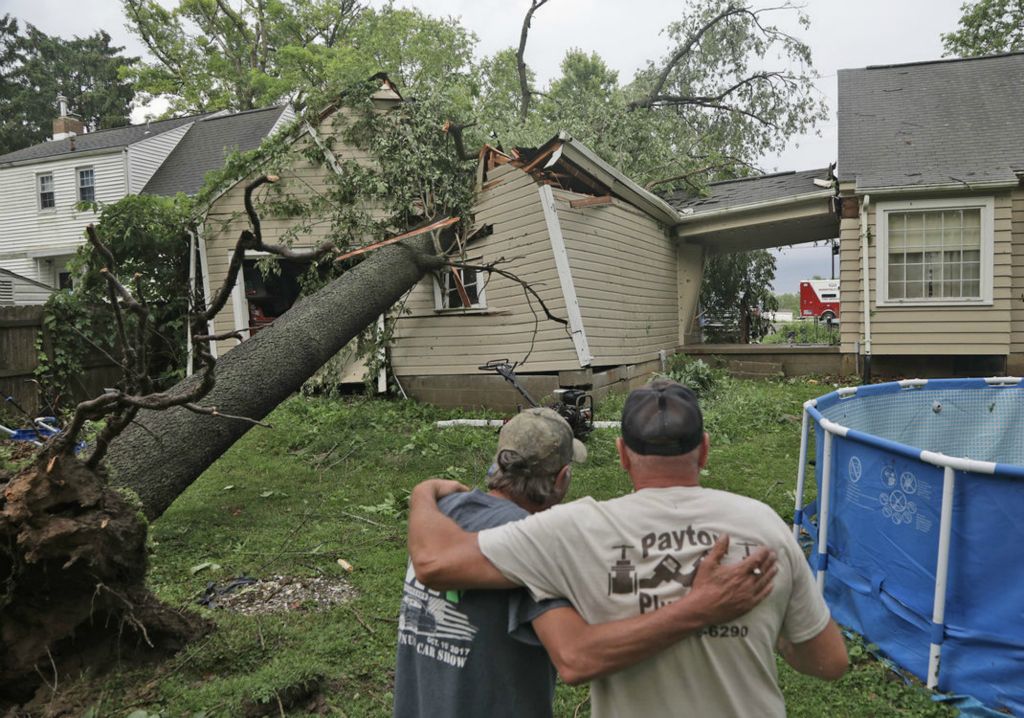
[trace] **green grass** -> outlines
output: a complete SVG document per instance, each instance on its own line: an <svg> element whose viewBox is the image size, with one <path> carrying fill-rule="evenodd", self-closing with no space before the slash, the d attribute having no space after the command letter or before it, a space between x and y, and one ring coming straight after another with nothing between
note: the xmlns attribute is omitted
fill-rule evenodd
<svg viewBox="0 0 1024 718"><path fill-rule="evenodd" d="M411 402L292 398L271 415L272 430L255 428L199 479L150 529L153 548L150 583L163 600L189 608L208 582L240 575L347 576L359 593L353 602L322 612L300 611L257 618L197 608L216 622L217 630L160 666L130 667L80 687L89 691L96 716L124 716L140 710L163 716L237 716L244 701L275 701L275 693L310 677L324 680L327 710L337 716L390 716L398 607L405 568L406 498L411 488L424 477L442 475L478 485L491 459L496 436L495 430L464 428L435 430L435 419L487 414L443 411ZM832 388L803 381L747 382L720 379L704 402L713 444L706 485L740 492L767 502L784 517L791 515L801 402ZM877 662L858 656L848 677L831 685L805 678L780 665L781 681L791 716L925 716L954 714L931 703L923 689L906 686ZM597 431L589 441L590 461L574 472L573 494L609 498L630 490L628 479L617 466L613 431ZM588 715L587 687L558 687L556 716ZM618 418L622 397L611 397L598 408L602 418ZM208 562L221 566L193 573L192 568ZM336 560L351 562L355 570L347 575Z"/></svg>

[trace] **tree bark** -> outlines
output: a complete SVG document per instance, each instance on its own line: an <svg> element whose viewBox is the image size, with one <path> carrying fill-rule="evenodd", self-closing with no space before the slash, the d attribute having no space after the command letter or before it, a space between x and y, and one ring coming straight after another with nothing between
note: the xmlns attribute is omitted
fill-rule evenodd
<svg viewBox="0 0 1024 718"><path fill-rule="evenodd" d="M292 394L330 358L394 304L430 270L440 267L445 261L435 255L431 236L424 235L375 251L367 259L318 292L301 300L272 324L219 359L215 369L216 387L201 403L225 414L261 419ZM138 494L148 519L158 518L184 490L253 426L249 422L221 417L199 415L179 407L164 411L141 410L134 423L113 442L105 461L114 484L128 487ZM183 392L200 379L198 374L179 383L171 392Z"/></svg>

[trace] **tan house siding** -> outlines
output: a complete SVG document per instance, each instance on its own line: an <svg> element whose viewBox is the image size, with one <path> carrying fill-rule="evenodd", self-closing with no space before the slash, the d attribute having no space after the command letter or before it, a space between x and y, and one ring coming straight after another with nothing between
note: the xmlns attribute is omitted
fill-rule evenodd
<svg viewBox="0 0 1024 718"><path fill-rule="evenodd" d="M234 185L212 203L204 222L202 233L206 246L210 288L214 291L221 286L225 278L232 253L241 231L250 227L244 211L243 197L248 178ZM297 152L293 152L287 167L275 168L281 179L274 188L260 188L254 195L256 201L267 193L279 191L304 199L315 193L328 192L331 172L329 167L311 162L301 154L312 143L307 134L296 140ZM261 227L264 240L271 244L293 236L292 246L298 248L314 246L327 238L331 228L330 222L312 220L296 234L295 227L301 223L294 218L280 218L261 215ZM342 112L327 117L317 130L322 138L335 136L333 154L341 160L369 161L368 153L345 144L340 135L346 121ZM236 317L233 303L230 299L214 320L214 329L219 333L248 325L248 317ZM218 342L218 352L223 353L238 343L234 340Z"/></svg>
<svg viewBox="0 0 1024 718"><path fill-rule="evenodd" d="M862 302L860 222L858 218L843 218L840 224L840 296L841 306L840 337L841 353L852 354L858 351L858 341L863 340L863 307Z"/></svg>
<svg viewBox="0 0 1024 718"><path fill-rule="evenodd" d="M559 221L565 242L584 327L594 367L628 364L657 359L659 350L675 350L679 340L679 308L675 250L663 227L644 213L615 200L612 204L573 209L569 204L572 199L583 199L587 196L556 190Z"/></svg>
<svg viewBox="0 0 1024 718"><path fill-rule="evenodd" d="M1010 351L1010 336L1013 244L1011 234L1011 198L1009 193L994 194L993 283L993 303L985 306L899 307L877 307L877 251L876 198L872 198L868 214L870 236L869 263L872 354L877 355L1004 355ZM855 351L855 341L863 339L863 322L859 219L843 219L841 226L841 276L842 325L841 344L843 353Z"/></svg>
<svg viewBox="0 0 1024 718"><path fill-rule="evenodd" d="M522 372L545 372L579 368L579 362L566 327L545 319L538 305L536 318L525 301L521 285L494 274L485 286L486 311L436 311L433 277L425 279L410 291L398 320L390 347L392 367L396 376L462 374L477 374L479 365L488 359L506 358L517 362L529 353L529 359L516 370ZM468 246L467 255L475 262L489 262L502 257L511 260L505 267L534 287L555 316L567 316L538 189L530 175L508 165L492 170L475 208L475 225L493 224L493 234Z"/></svg>
<svg viewBox="0 0 1024 718"><path fill-rule="evenodd" d="M1024 354L1024 189L1017 189L1011 195L1011 240L1012 254L1011 258L1012 276L1011 305L1010 319L1011 323L1010 352L1014 354ZM1018 372L1024 370L1024 355L1015 363Z"/></svg>

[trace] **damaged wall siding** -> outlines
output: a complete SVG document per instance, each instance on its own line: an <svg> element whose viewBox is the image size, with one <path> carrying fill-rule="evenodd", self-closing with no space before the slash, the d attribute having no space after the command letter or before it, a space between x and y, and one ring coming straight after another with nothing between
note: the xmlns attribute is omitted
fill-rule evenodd
<svg viewBox="0 0 1024 718"><path fill-rule="evenodd" d="M526 372L555 371L580 368L573 345L565 326L546 320L538 305L539 324L527 304L521 286L495 274L485 285L486 312L436 311L432 277L421 281L410 293L406 302L406 310L397 323L390 351L393 370L397 376L459 374L479 374L478 366L488 359L505 358L518 362L534 345L528 361L518 370ZM532 285L555 316L565 317L566 313L537 187L530 175L509 164L492 170L473 213L476 225L493 224L493 234L468 246L467 255L475 263L486 263L502 257L513 260L503 266Z"/></svg>
<svg viewBox="0 0 1024 718"><path fill-rule="evenodd" d="M877 251L878 243L875 205L878 199L873 197L868 219L871 236L869 249L870 298L872 349L873 355L1004 355L1011 351L1011 341L1020 347L1024 339L1017 335L1011 340L1011 302L1014 283L1022 283L1021 277L1014 278L1014 243L1011 239L1011 195L1005 192L994 195L993 302L988 306L877 307ZM842 320L841 325L841 351L846 354L855 352L855 342L863 338L863 316L859 219L843 219L841 225L840 248ZM1024 269L1024 260L1016 260L1019 264L1018 273Z"/></svg>
<svg viewBox="0 0 1024 718"><path fill-rule="evenodd" d="M226 276L231 254L242 230L249 228L243 201L247 179L233 186L213 203L204 221L203 234L206 244L210 289L214 291L221 286ZM287 193L302 198L329 191L329 177L332 171L328 166L309 162L301 152L311 144L309 136L305 135L296 141L296 150L288 166L279 172L281 179L275 186ZM372 162L367 152L347 145L340 136L345 121L341 111L326 118L317 129L321 137L335 136L333 154L340 159L353 159L360 162ZM278 243L299 220L292 218L261 216L261 228L266 243ZM312 220L308 230L298 234L292 244L297 249L314 246L326 239L331 229L331 222ZM247 324L248 317L236 317L234 302L230 300L214 320L215 331L219 333ZM238 344L234 339L218 342L218 353L222 354ZM259 210L258 199L266 190L262 189L253 195Z"/></svg>
<svg viewBox="0 0 1024 718"><path fill-rule="evenodd" d="M649 216L622 202L577 209L570 207L570 201L584 199L588 196L556 189L559 220L564 237L588 343L593 357L592 366L606 366L635 363L655 359L662 348L672 352L678 344L679 314L675 250L664 229Z"/></svg>

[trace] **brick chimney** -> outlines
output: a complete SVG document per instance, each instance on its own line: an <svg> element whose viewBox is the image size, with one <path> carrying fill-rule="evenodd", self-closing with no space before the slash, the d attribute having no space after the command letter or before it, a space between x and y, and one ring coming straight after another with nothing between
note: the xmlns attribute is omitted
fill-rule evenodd
<svg viewBox="0 0 1024 718"><path fill-rule="evenodd" d="M52 139L55 141L82 134L86 131L86 127L82 121L76 117L72 116L68 109L68 99L62 95L58 95L57 100L59 116L53 120L53 135Z"/></svg>

